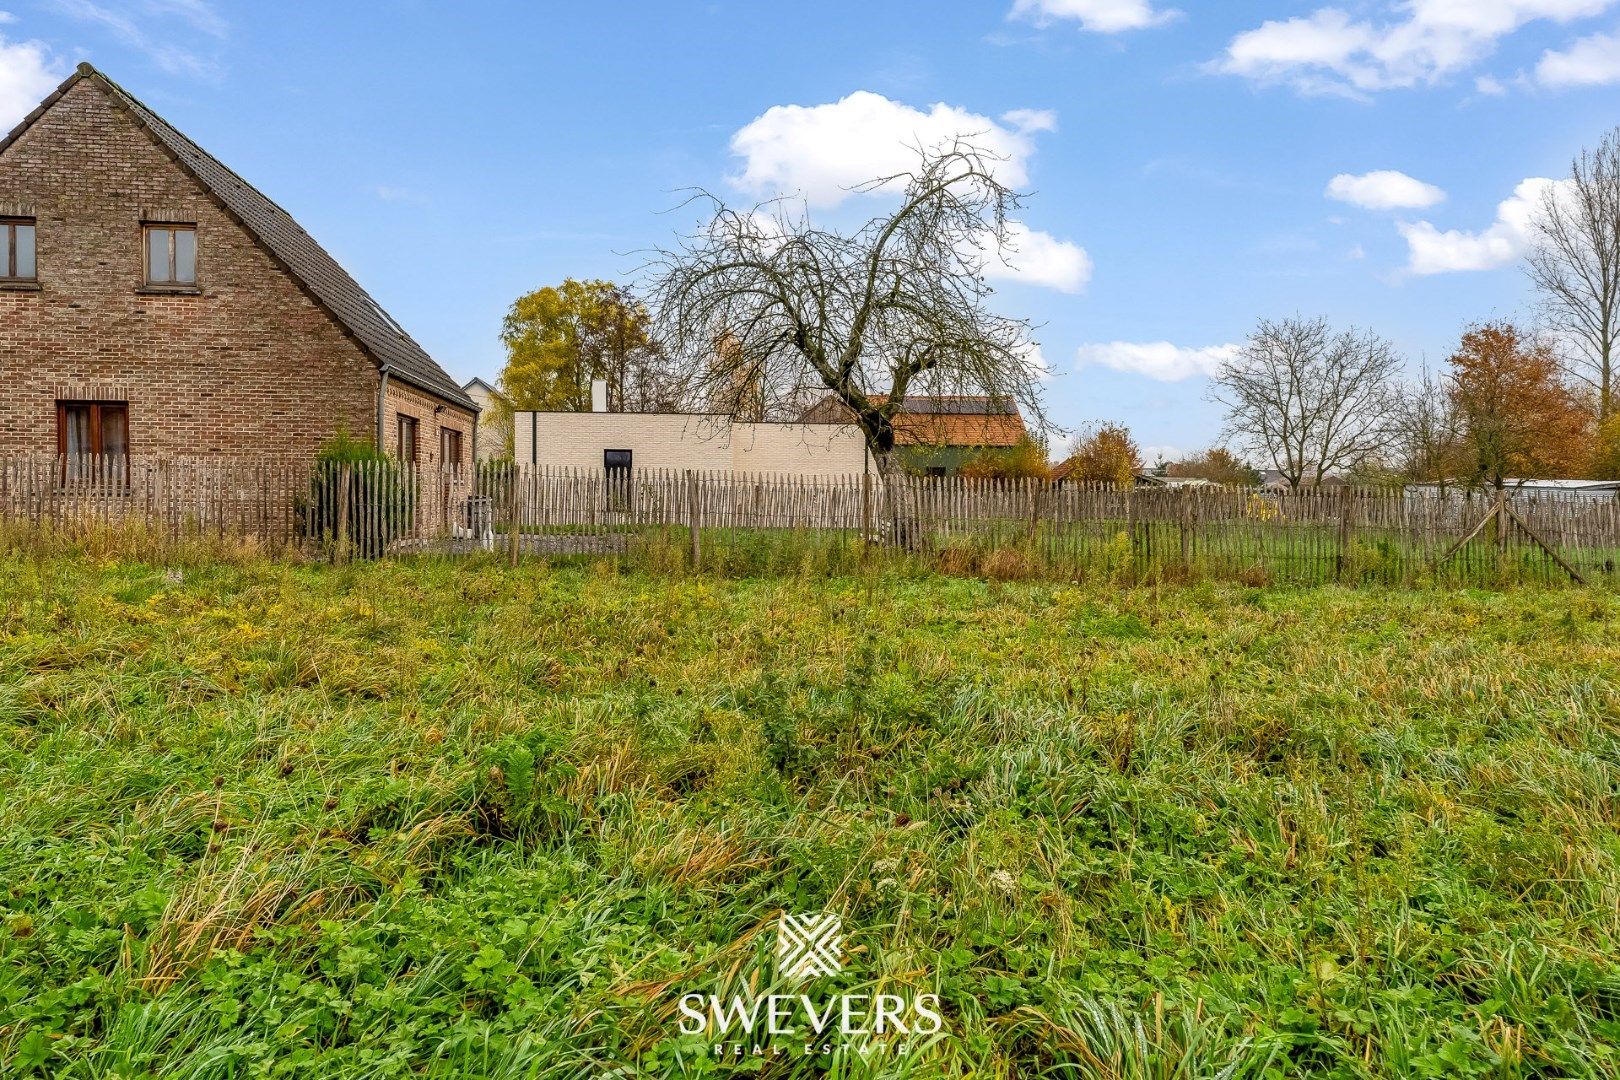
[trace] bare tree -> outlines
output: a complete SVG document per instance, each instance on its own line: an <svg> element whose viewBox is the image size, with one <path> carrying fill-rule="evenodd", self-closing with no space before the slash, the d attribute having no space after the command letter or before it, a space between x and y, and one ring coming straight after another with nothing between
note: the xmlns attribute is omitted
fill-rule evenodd
<svg viewBox="0 0 1620 1080"><path fill-rule="evenodd" d="M1596 391L1600 423L1614 412L1613 368L1620 331L1620 127L1602 138L1596 149L1584 150L1574 161L1570 181L1546 190L1535 226L1536 243L1526 262L1529 275L1542 297L1546 322L1562 339L1566 370Z"/></svg>
<svg viewBox="0 0 1620 1080"><path fill-rule="evenodd" d="M1443 483L1457 477L1465 468L1463 422L1455 407L1446 384L1425 365L1418 380L1402 388L1392 396L1391 441L1394 464L1406 480L1424 483Z"/></svg>
<svg viewBox="0 0 1620 1080"><path fill-rule="evenodd" d="M790 214L779 203L740 212L703 192L698 197L714 206L708 227L654 258L652 299L684 380L686 397L768 416L796 416L815 396L833 395L860 428L883 476L899 475L893 421L909 394L990 394L1021 404L1036 427L1045 427L1028 323L990 312L983 265L1010 247L1009 220L1020 204L1019 196L995 178L993 156L966 141L919 153L916 170L869 181L859 191L895 190L900 205L849 234L814 227L805 213Z"/></svg>
<svg viewBox="0 0 1620 1080"><path fill-rule="evenodd" d="M1334 334L1326 319L1296 319L1262 321L1237 355L1223 363L1214 376L1210 395L1228 409L1226 437L1267 458L1291 487L1318 486L1328 473L1362 469L1386 450L1391 428L1391 388L1402 364L1392 345L1372 333L1353 329Z"/></svg>

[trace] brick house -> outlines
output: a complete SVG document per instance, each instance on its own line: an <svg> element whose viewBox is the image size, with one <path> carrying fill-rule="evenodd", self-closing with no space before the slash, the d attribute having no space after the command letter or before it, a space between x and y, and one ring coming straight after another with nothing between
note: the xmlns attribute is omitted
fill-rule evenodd
<svg viewBox="0 0 1620 1080"><path fill-rule="evenodd" d="M0 452L176 456L200 455L309 457L340 429L428 467L472 464L477 407L459 385L282 209L94 68L85 63L0 143L0 409Z"/></svg>
<svg viewBox="0 0 1620 1080"><path fill-rule="evenodd" d="M955 475L965 463L985 450L1008 450L1030 438L1016 403L1009 398L980 395L917 395L905 397L892 421L896 450L904 466L914 473L939 476ZM854 423L853 413L834 395L827 395L804 411L800 419L806 423ZM870 399L879 405L887 400L887 395L877 394Z"/></svg>

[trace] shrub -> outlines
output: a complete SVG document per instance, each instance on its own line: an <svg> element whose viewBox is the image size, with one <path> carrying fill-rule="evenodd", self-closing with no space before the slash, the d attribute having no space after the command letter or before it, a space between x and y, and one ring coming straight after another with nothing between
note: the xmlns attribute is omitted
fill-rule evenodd
<svg viewBox="0 0 1620 1080"><path fill-rule="evenodd" d="M961 465L959 475L965 478L986 479L1049 479L1045 448L1027 436L1012 447L981 450Z"/></svg>
<svg viewBox="0 0 1620 1080"><path fill-rule="evenodd" d="M347 553L367 558L379 558L398 537L408 530L414 517L415 492L413 480L399 464L367 442L340 432L320 448L312 469L309 494L297 508L303 536L331 545L346 538Z"/></svg>

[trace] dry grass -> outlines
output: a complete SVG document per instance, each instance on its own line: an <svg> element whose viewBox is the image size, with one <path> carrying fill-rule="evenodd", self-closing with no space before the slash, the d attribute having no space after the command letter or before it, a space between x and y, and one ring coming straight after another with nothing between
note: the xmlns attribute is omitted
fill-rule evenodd
<svg viewBox="0 0 1620 1080"><path fill-rule="evenodd" d="M0 1059L8 1076L568 1077L721 1075L703 1044L672 1029L679 993L760 992L775 986L771 926L780 911L834 910L846 924L846 971L811 992L940 994L949 1032L912 1050L764 1063L766 1077L1607 1076L1620 1056L1620 809L1620 598L1566 590L1465 593L1183 585L1019 581L1017 555L987 552L955 567L985 579L905 574L736 580L476 563L325 567L261 561L176 565L29 555L0 563L0 950Z"/></svg>

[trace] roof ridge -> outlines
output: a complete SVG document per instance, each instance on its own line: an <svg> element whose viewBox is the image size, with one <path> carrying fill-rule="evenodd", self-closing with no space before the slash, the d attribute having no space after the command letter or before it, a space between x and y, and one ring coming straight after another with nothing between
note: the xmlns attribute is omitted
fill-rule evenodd
<svg viewBox="0 0 1620 1080"><path fill-rule="evenodd" d="M276 209L291 217L288 211L240 174L164 119L150 106L105 73L86 62L81 62L78 69L80 74L101 81L126 101L162 123L181 141L199 154L210 159L234 180L252 193L263 199Z"/></svg>
<svg viewBox="0 0 1620 1080"><path fill-rule="evenodd" d="M1 153L79 81L91 80L151 138L285 270L303 290L381 368L405 382L467 409L476 410L476 405L458 384L407 331L290 213L111 78L87 62L83 63L0 143Z"/></svg>

